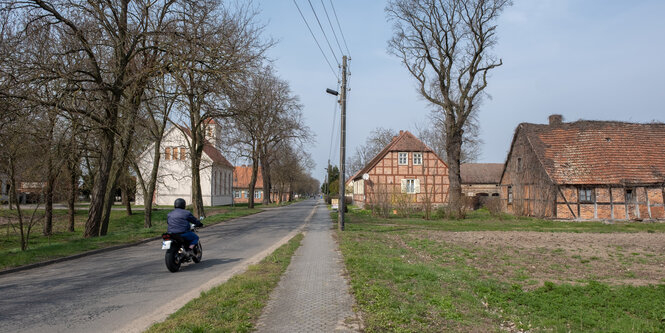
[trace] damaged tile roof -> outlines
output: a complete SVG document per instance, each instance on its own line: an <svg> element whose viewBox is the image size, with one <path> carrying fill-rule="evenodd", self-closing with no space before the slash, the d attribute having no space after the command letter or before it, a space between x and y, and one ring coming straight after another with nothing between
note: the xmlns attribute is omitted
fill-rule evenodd
<svg viewBox="0 0 665 333"><path fill-rule="evenodd" d="M503 169L503 163L462 163L460 167L461 180L462 184L499 184Z"/></svg>
<svg viewBox="0 0 665 333"><path fill-rule="evenodd" d="M519 125L516 132L523 131L527 139L553 183L564 184L625 184L649 184L665 182L665 123L651 123L645 124L608 121L576 121L576 122L547 125L524 123Z"/></svg>

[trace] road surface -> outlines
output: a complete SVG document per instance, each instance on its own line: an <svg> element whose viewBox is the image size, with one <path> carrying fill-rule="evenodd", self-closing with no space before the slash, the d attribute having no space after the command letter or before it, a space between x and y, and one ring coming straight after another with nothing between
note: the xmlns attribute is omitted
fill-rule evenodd
<svg viewBox="0 0 665 333"><path fill-rule="evenodd" d="M190 300L198 296L202 290L206 290L241 272L250 264L255 263L298 232L313 215L318 201L310 200L284 207L271 209L261 213L201 229L199 233L204 251L203 260L198 264L184 264L178 273L170 273L165 266L161 240L18 272L0 275L0 332L139 332L148 327L151 323L162 320Z"/></svg>

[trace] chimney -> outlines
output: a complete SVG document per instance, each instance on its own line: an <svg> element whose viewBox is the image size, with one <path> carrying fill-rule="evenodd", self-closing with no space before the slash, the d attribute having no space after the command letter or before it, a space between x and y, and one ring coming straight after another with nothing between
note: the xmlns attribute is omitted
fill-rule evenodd
<svg viewBox="0 0 665 333"><path fill-rule="evenodd" d="M399 133L400 137L403 133L403 130L400 130Z"/></svg>
<svg viewBox="0 0 665 333"><path fill-rule="evenodd" d="M553 114L548 117L549 123L549 125L559 125L563 123L563 116L559 114Z"/></svg>

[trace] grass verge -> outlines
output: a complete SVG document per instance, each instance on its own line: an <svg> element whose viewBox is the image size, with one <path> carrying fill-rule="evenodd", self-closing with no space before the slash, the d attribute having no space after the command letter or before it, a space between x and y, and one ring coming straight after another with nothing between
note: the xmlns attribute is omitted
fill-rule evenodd
<svg viewBox="0 0 665 333"><path fill-rule="evenodd" d="M631 285L620 280L625 272L617 270L613 274L621 283L611 283L612 279L598 281L593 278L563 283L545 282L541 284L532 283L546 266L531 266L539 260L539 251L548 258L556 258L561 268L559 275L569 274L573 269L581 270L590 269L595 261L624 262L630 254L585 262L575 256L571 258L561 249L550 251L543 247L536 248L526 256L519 244L475 245L473 241L466 243L455 241L455 233L462 231L495 231L540 232L551 235L554 241L564 232L573 234L648 233L664 232L664 225L659 223L605 224L594 222L559 222L520 218L497 220L482 216L480 211L466 220L454 221L447 220L427 221L415 218L374 218L367 211L351 210L347 215L346 231L338 233L340 245L351 280L351 286L368 332L514 331L581 332L665 332L665 286L662 282L649 285ZM663 263L663 257L658 255L648 260ZM633 265L639 266L642 259L634 259ZM506 279L506 272L513 275Z"/></svg>
<svg viewBox="0 0 665 333"><path fill-rule="evenodd" d="M170 209L152 211L152 228L144 228L144 216L142 211L127 217L124 211L112 211L109 224L109 232L105 237L83 238L83 232L88 211L76 211L75 222L75 232L67 232L68 219L66 210L54 210L54 233L50 236L43 236L41 232L42 223L37 223L31 231L29 245L26 251L20 251L20 240L17 230L9 223L0 226L0 270L68 256L111 246L134 243L141 240L161 235L166 229L166 217ZM205 225L209 225L235 218L260 212L259 209L229 207L209 209L213 214L204 220ZM13 211L1 210L0 215L6 218L10 218ZM43 215L43 211L38 213Z"/></svg>
<svg viewBox="0 0 665 333"><path fill-rule="evenodd" d="M303 235L299 234L264 259L259 264L250 266L246 272L235 276L225 283L201 294L199 298L193 300L173 314L164 322L153 325L147 332L249 332L253 329L268 299L271 292L276 286L289 264L292 256L301 243Z"/></svg>

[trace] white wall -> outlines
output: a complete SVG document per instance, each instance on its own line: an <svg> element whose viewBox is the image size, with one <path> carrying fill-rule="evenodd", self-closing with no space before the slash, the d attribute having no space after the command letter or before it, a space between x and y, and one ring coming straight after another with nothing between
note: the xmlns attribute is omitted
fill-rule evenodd
<svg viewBox="0 0 665 333"><path fill-rule="evenodd" d="M184 134L178 129L173 126L165 135L160 149L162 153L159 170L154 205L172 205L176 198L184 198L189 205L192 201L191 181L192 183L190 154ZM202 159L200 171L203 202L205 206L227 205L232 203L231 192L226 193L213 192L213 181L212 176L213 170L232 174L232 169L226 166L213 164L211 159L204 153ZM154 148L153 146L141 155L139 165L143 177L147 180L153 164ZM166 159L164 153L167 147L171 148L178 147L177 159ZM136 204L143 204L143 194L139 184L137 187ZM186 155L184 160L180 160L180 148L186 148Z"/></svg>

